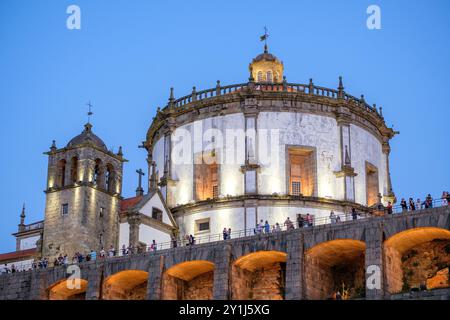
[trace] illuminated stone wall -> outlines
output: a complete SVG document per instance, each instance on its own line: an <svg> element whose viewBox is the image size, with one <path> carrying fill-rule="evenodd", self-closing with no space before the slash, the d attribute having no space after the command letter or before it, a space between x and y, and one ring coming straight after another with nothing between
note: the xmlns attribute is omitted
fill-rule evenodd
<svg viewBox="0 0 450 320"><path fill-rule="evenodd" d="M119 223L118 218L120 206L119 197L121 192L122 174L122 163L115 157L90 147L83 147L74 149L64 150L49 155L48 184L49 188L46 192L46 200L45 219L42 249L42 256L49 258L52 264L55 257L67 254L70 261L76 252L80 252L84 255L93 250L99 252L103 246L106 250L111 245L117 247L119 232ZM64 187L56 185L54 179L57 163L62 159L66 159L69 164L73 156L78 156L77 175L76 185L70 178L70 164L66 169L66 182ZM103 179L99 179L99 184L94 186L94 175L95 159L101 159L103 171L108 163L114 167L115 195L106 191L105 172L103 172ZM62 204L68 204L68 214L62 215ZM103 217L99 214L103 207Z"/></svg>
<svg viewBox="0 0 450 320"><path fill-rule="evenodd" d="M177 271L179 275L197 274L184 289L184 297L193 299L202 298L227 300L236 298L240 295L255 298L283 298L283 282L285 295L287 299L328 298L327 292L343 281L356 288L362 284L364 274L369 281L371 274L364 272L372 265L380 270L380 289L366 288L366 299L391 299L389 289L396 269L384 257L382 248L391 247L410 256L404 261L406 268L418 267L426 272L417 272L417 281L412 276L411 283L420 282L424 277L433 276L450 261L444 254L450 238L450 207L443 207L409 213L366 219L335 225L327 225L270 234L177 248L139 255L87 262L80 265L80 277L87 282L85 295L86 299L101 299L103 295L114 293L115 298L158 299L183 296L182 292L173 290L174 284L168 283L170 290L163 283L163 274L169 270ZM49 299L48 289L66 279L70 275L64 267L51 268L0 275L0 299ZM261 263L268 261L271 256L274 262L285 258L286 278L280 281L280 271L284 268L264 266L261 272ZM312 265L308 259L309 251L320 247L332 250L318 250ZM207 267L214 268L214 275L199 272ZM418 252L412 256L407 252L412 249ZM234 266L248 271L235 271ZM445 290L440 292L439 296L445 296ZM364 253L364 265L360 259ZM434 241L444 237L445 241Z"/></svg>
<svg viewBox="0 0 450 320"><path fill-rule="evenodd" d="M235 266L232 269L232 292L233 300L284 300L285 282L285 264L275 263L272 265L258 269L252 272Z"/></svg>
<svg viewBox="0 0 450 320"><path fill-rule="evenodd" d="M262 132L268 132L269 143L260 138L258 148L262 150L269 150L262 157L272 157L270 163L260 157L259 162L261 166L258 176L258 194L287 194L286 169L286 146L303 146L316 148L317 170L317 196L343 200L342 181L335 176L334 172L341 170L340 137L336 120L330 117L304 113L280 112L259 112L257 120L257 128ZM366 204L365 165L366 160L375 165L379 170L380 194L386 189L386 167L380 141L370 132L356 125L351 125L350 130L351 147L349 151L352 163L358 176L355 182L357 198L356 202ZM199 120L181 126L175 130L184 130L192 135L192 142L190 160L198 152L212 149L214 144L210 141L202 142L202 134L212 128L217 128L223 132L225 146L224 154L219 154L219 159L224 160L229 149L235 148L230 139L226 139L225 129L245 130L244 114L240 113L232 114ZM189 164L178 164L174 162L172 166L172 178L177 181L172 191L173 200L170 206L182 205L194 200L193 185L193 166ZM233 164L227 163L219 167L220 183L220 194L224 196L229 195L242 195L244 191L244 181L240 166L244 164L243 161ZM160 155L163 150L164 138L160 137L154 146L153 153L157 163L157 168L160 178L164 168L164 158ZM279 138L279 149L276 148L272 138L270 138L271 130L276 130ZM241 141L237 146L237 150L244 155L245 142ZM276 105L279 101L261 101L262 106L268 103ZM178 154L176 149L173 155Z"/></svg>

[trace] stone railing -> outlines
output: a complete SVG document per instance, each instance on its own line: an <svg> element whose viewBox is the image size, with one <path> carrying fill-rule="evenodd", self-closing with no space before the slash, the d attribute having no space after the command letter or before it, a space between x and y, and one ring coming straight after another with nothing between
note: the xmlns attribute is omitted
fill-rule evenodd
<svg viewBox="0 0 450 320"><path fill-rule="evenodd" d="M42 229L44 226L44 221L41 221L37 222L23 226L23 227L21 231L29 231L38 229Z"/></svg>
<svg viewBox="0 0 450 320"><path fill-rule="evenodd" d="M236 93L249 90L271 92L284 92L292 94L301 94L327 98L346 101L355 104L369 112L382 116L381 115L375 106L371 106L365 102L363 94L360 99L346 93L341 86L337 89L333 89L314 85L311 79L309 84L305 84L289 83L284 80L282 83L258 83L252 82L221 86L220 81L217 81L216 87L198 92L194 86L191 94L175 99L173 95L173 88L171 89L171 93L168 104L164 109L171 108L180 108L193 102L212 98L228 94Z"/></svg>

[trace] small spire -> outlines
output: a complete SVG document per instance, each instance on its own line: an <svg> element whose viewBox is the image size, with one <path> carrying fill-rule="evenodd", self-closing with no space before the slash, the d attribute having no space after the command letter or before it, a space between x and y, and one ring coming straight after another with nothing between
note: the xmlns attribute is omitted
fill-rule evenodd
<svg viewBox="0 0 450 320"><path fill-rule="evenodd" d="M253 67L251 64L249 68L250 72L249 82L254 82L255 78L254 80L253 73Z"/></svg>
<svg viewBox="0 0 450 320"><path fill-rule="evenodd" d="M313 80L314 79L310 78L309 83L309 94L314 94L314 87Z"/></svg>
<svg viewBox="0 0 450 320"><path fill-rule="evenodd" d="M23 205L20 217L21 218L20 220L20 224L23 225L24 225L24 221L26 216L25 211L25 203L23 203Z"/></svg>
<svg viewBox="0 0 450 320"><path fill-rule="evenodd" d="M360 103L364 105L365 105L366 102L365 101L364 95L362 94L360 99Z"/></svg>
<svg viewBox="0 0 450 320"><path fill-rule="evenodd" d="M152 169L150 180L149 192L152 192L157 190L158 186L158 184L156 172L156 163L155 161L151 161L151 171Z"/></svg>
<svg viewBox="0 0 450 320"><path fill-rule="evenodd" d="M379 110L380 116L383 117L383 109L380 105Z"/></svg>
<svg viewBox="0 0 450 320"><path fill-rule="evenodd" d="M172 86L170 89L169 104L172 105L173 105L174 99L174 89Z"/></svg>
<svg viewBox="0 0 450 320"><path fill-rule="evenodd" d="M221 93L221 87L220 80L217 80L216 87L216 94L218 97Z"/></svg>
<svg viewBox="0 0 450 320"><path fill-rule="evenodd" d="M119 149L117 155L120 157L124 156L123 155L122 146L119 146Z"/></svg>
<svg viewBox="0 0 450 320"><path fill-rule="evenodd" d="M56 141L54 140L52 140L52 144L50 148L51 151L53 151L57 150L56 143Z"/></svg>
<svg viewBox="0 0 450 320"><path fill-rule="evenodd" d="M93 128L92 124L90 124L89 122L84 125L85 130L83 131L87 132L91 132L92 130L92 126Z"/></svg>
<svg viewBox="0 0 450 320"><path fill-rule="evenodd" d="M338 94L338 98L341 99L344 97L344 88L343 83L342 76L339 76Z"/></svg>
<svg viewBox="0 0 450 320"><path fill-rule="evenodd" d="M197 99L196 87L194 86L193 85L192 94L192 101L196 101Z"/></svg>

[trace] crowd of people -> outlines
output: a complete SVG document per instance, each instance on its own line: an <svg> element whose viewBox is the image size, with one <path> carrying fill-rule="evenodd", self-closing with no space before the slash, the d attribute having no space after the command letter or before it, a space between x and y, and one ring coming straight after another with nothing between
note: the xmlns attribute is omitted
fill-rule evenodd
<svg viewBox="0 0 450 320"><path fill-rule="evenodd" d="M400 213L409 211L413 211L425 209L433 208L434 202L435 202L429 193L422 202L419 198L415 200L411 197L407 200L404 198L401 199L399 209L400 209ZM442 206L450 205L450 191L443 191L441 198L440 198L442 202ZM394 208L391 202L388 202L386 209L388 214L394 214L396 210Z"/></svg>
<svg viewBox="0 0 450 320"><path fill-rule="evenodd" d="M120 255L125 256L135 254L141 254L145 252L156 252L158 245L154 239L148 246L137 246L137 247L122 245L121 249L117 250L112 246L106 251L103 247L98 253L92 249L89 253L83 255L82 253L78 252L74 255L70 262L67 254L60 254L53 262L53 266L67 266L70 264L76 264L88 261L94 261L98 259L103 259L115 257ZM407 200L404 198L400 201L400 205L394 209L393 205L389 201L386 208L387 214L394 214L399 208L399 213L424 209L433 208L434 201L432 197L429 193L422 202L419 198L415 202L412 197ZM282 226L277 221L274 225L269 224L268 220L261 220L253 230L253 234L267 234L285 230L291 230L295 229L294 223L288 216ZM0 269L0 273L14 273L34 269L44 269L50 266L49 258L42 258L32 262L31 266L16 266L12 263L10 267L6 264ZM305 228L315 226L315 220L313 215L307 213L306 215L302 214L297 215L297 228ZM180 243L187 246L195 245L196 241L195 237L191 234L187 234L181 242L174 236L171 237L171 247L174 248ZM330 224L341 223L341 215L337 214L331 211L329 216ZM450 205L450 192L444 191L441 196L442 206ZM223 228L223 240L227 240L231 239L231 228ZM357 212L355 208L352 208L351 215L351 220L356 220L361 214Z"/></svg>

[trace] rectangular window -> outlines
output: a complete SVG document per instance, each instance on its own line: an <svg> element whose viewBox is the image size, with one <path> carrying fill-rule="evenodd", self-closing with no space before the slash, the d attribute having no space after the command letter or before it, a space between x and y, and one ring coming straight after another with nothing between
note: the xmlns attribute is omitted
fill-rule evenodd
<svg viewBox="0 0 450 320"><path fill-rule="evenodd" d="M66 204L62 204L61 209L61 214L63 215L67 215L68 213L69 206L66 202Z"/></svg>
<svg viewBox="0 0 450 320"><path fill-rule="evenodd" d="M104 214L105 208L101 207L99 213L99 217L102 218L103 218Z"/></svg>
<svg viewBox="0 0 450 320"><path fill-rule="evenodd" d="M374 204L378 203L379 186L378 171L377 167L367 162L366 163L366 187L367 205L370 206L374 205Z"/></svg>
<svg viewBox="0 0 450 320"><path fill-rule="evenodd" d="M152 218L158 220L158 221L162 221L162 211L156 208L152 208Z"/></svg>
<svg viewBox="0 0 450 320"><path fill-rule="evenodd" d="M305 147L289 147L287 151L288 161L288 174L289 178L288 182L289 194L297 196L303 195L304 196L314 196L316 188L316 166L314 149Z"/></svg>
<svg viewBox="0 0 450 320"><path fill-rule="evenodd" d="M211 151L211 154L207 154L206 151L202 158L202 153L196 155L194 167L195 198L198 201L216 198L219 196L219 179L218 164L214 161L215 156ZM206 157L210 157L209 158L206 164L204 160Z"/></svg>
<svg viewBox="0 0 450 320"><path fill-rule="evenodd" d="M204 219L196 220L195 223L195 233L206 233L210 231L210 219L208 218Z"/></svg>
<svg viewBox="0 0 450 320"><path fill-rule="evenodd" d="M291 185L292 191L292 195L296 196L300 196L301 194L301 182L299 181L292 181L292 187Z"/></svg>

